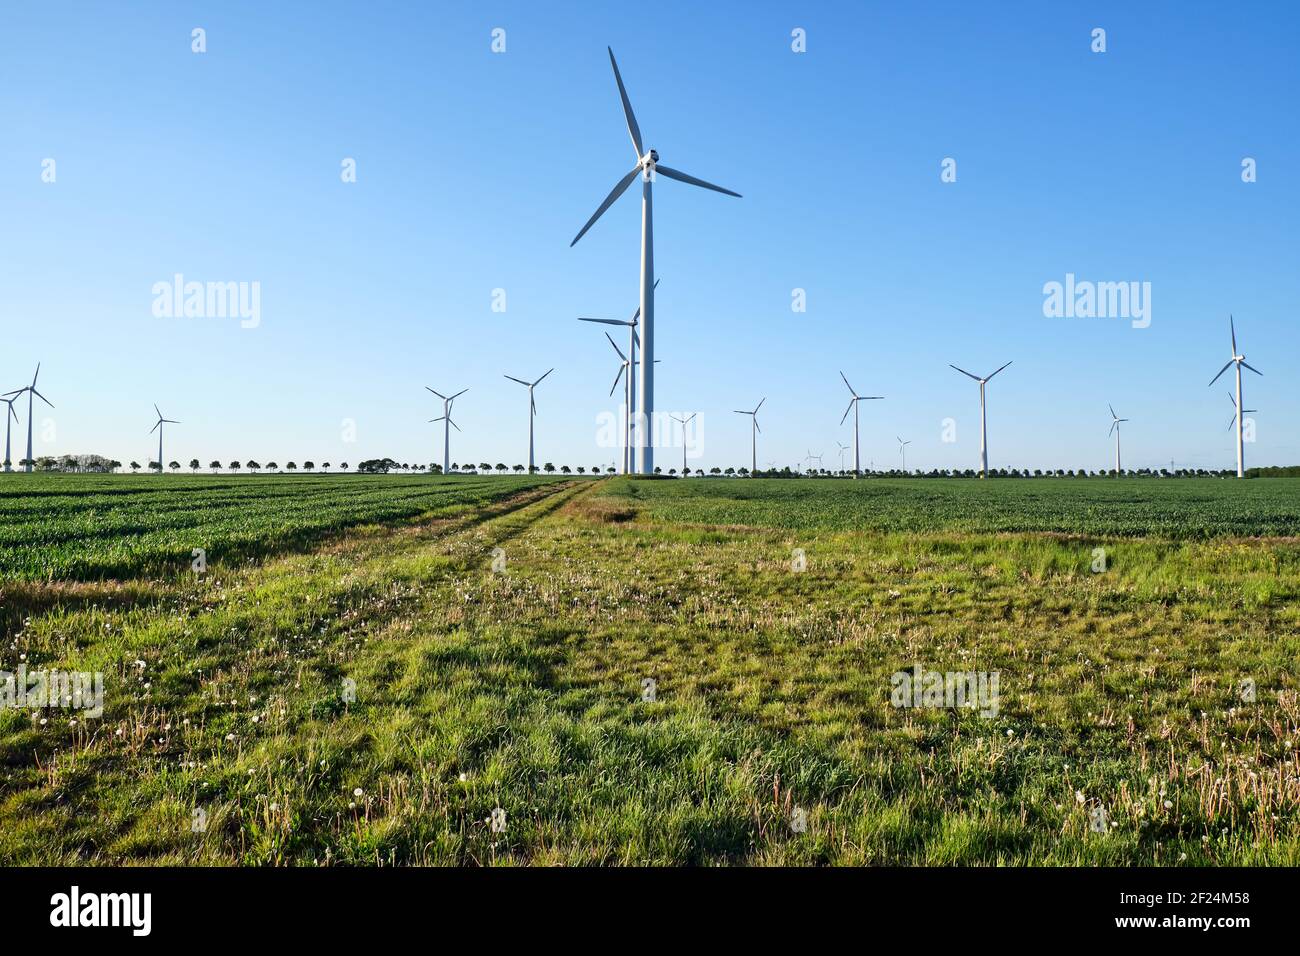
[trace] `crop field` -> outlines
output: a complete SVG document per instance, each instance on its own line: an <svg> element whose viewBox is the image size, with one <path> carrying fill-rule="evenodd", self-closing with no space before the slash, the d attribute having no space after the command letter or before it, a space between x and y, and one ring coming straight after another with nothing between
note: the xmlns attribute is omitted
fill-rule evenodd
<svg viewBox="0 0 1300 956"><path fill-rule="evenodd" d="M1300 520L1300 480L863 480L560 480L329 477L309 479L102 479L4 484L0 671L57 669L103 674L103 715L50 707L0 708L0 864L403 865L579 864L824 865L1300 865ZM993 694L963 706L894 695L900 673L997 675ZM188 570L194 546L209 548L205 574ZM55 529L34 545L11 526ZM122 529L149 541L115 552ZM215 504L186 507L187 487Z"/></svg>

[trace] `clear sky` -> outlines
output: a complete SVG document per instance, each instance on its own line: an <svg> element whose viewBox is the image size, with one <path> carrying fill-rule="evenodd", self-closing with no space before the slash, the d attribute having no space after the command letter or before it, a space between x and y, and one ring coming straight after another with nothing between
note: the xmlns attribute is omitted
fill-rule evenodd
<svg viewBox="0 0 1300 956"><path fill-rule="evenodd" d="M910 439L909 467L975 467L978 457L977 387L947 363L984 373L1015 360L988 388L991 466L1106 468L1111 461L1108 402L1125 418L1125 466L1232 466L1228 376L1205 386L1229 356L1228 313L1236 315L1240 347L1266 377L1248 376L1247 407L1260 409L1247 464L1300 463L1300 329L1297 325L1300 171L1295 96L1300 87L1300 7L1292 3L660 3L647 10L609 3L42 3L6 3L0 21L0 387L19 388L42 361L40 387L58 408L38 410L36 454L91 452L147 462L154 401L172 419L167 459L441 460L440 407L422 387L470 391L456 403L453 460L526 461L527 393L502 374L531 379L557 369L538 389L538 463L610 464L618 453L597 443L617 360L597 328L574 321L579 314L627 317L637 304L640 209L635 187L571 250L569 241L633 160L605 48L613 46L646 141L667 164L745 194L738 200L660 179L656 197L658 407L701 414L701 467L748 464L748 421L732 413L765 397L758 461L795 465L811 450L838 467L837 441L851 442L841 367L860 392L887 397L863 406L863 459L885 468L898 460L895 435ZM155 317L153 286L180 273L188 280L261 283L260 325L244 329L236 318ZM1043 286L1070 273L1082 281L1151 283L1150 320L1045 317ZM206 29L207 53L192 53L192 28ZM1106 53L1091 52L1093 28L1106 29ZM1243 158L1257 161L1257 182L1242 182ZM956 160L957 182L941 182L943 159ZM807 312L792 311L792 289L806 289ZM344 159L356 160L357 182L341 181ZM942 441L943 419L956 420L957 442ZM492 52L492 30L505 29L506 52ZM792 51L794 29L806 30L806 53Z"/></svg>

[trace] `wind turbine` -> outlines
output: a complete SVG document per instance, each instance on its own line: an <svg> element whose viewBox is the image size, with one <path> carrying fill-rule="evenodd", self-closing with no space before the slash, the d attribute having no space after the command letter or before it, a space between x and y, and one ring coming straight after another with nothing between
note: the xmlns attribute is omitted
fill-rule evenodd
<svg viewBox="0 0 1300 956"><path fill-rule="evenodd" d="M602 214L625 192L638 175L643 179L640 312L642 324L641 344L643 369L637 399L636 417L639 424L635 430L635 472L643 474L653 473L653 445L647 440L654 410L654 279L652 187L658 173L675 180L739 198L740 194L660 164L656 149L646 149L612 50L607 47L637 163L613 188L595 212L571 242L571 248L585 234Z"/></svg>
<svg viewBox="0 0 1300 956"><path fill-rule="evenodd" d="M905 446L911 443L911 440L905 441L900 437L896 436L899 444L902 461L901 471L906 474L905 451Z"/></svg>
<svg viewBox="0 0 1300 956"><path fill-rule="evenodd" d="M837 440L836 444L837 444L839 453L840 463L840 473L844 472L844 453L850 446Z"/></svg>
<svg viewBox="0 0 1300 956"><path fill-rule="evenodd" d="M993 377L1013 362L1008 362L986 377L982 378L950 364L950 367L978 382L980 387L980 401L981 423L980 435L981 449L981 478L988 478L988 464L986 434L986 419L985 386Z"/></svg>
<svg viewBox="0 0 1300 956"><path fill-rule="evenodd" d="M534 382L530 382L507 375L505 377L527 387L529 391L530 410L529 421L529 445L528 464L529 474L532 474L535 466L534 457L534 426L533 419L536 414L536 410L533 392L536 386L555 369L551 368Z"/></svg>
<svg viewBox="0 0 1300 956"><path fill-rule="evenodd" d="M17 399L16 397L0 397L0 401L7 403L8 409L5 415L6 425L6 441L3 468L4 472L11 472L10 445L11 421L17 421L18 417L13 408L13 406Z"/></svg>
<svg viewBox="0 0 1300 956"><path fill-rule="evenodd" d="M641 310L639 305L629 321L584 317L579 317L579 321L629 327L628 355L623 357L628 375L626 382L625 397L623 474L629 473L632 468L632 434L635 399L635 374L636 354L639 341L637 326ZM659 284L659 280L655 279L654 288ZM616 351L621 351L615 346Z"/></svg>
<svg viewBox="0 0 1300 956"><path fill-rule="evenodd" d="M842 425L851 409L854 413L855 418L854 435L854 469L855 477L861 473L860 464L859 428L858 403L863 400L881 400L884 396L859 396L849 383L841 370L841 376L852 397L841 420Z"/></svg>
<svg viewBox="0 0 1300 956"><path fill-rule="evenodd" d="M813 454L809 449L805 460L805 464L811 463L813 461L817 461L819 470L822 466L823 454Z"/></svg>
<svg viewBox="0 0 1300 956"><path fill-rule="evenodd" d="M1112 424L1110 430L1115 436L1115 470L1117 478L1122 471L1121 460L1121 450L1120 423L1130 421L1125 418L1121 418L1117 416L1112 406L1108 404L1108 407L1112 416Z"/></svg>
<svg viewBox="0 0 1300 956"><path fill-rule="evenodd" d="M756 434L762 431L757 422L757 413L766 399L764 397L753 411L734 410L737 414L750 415L752 418L751 441L751 477L756 470Z"/></svg>
<svg viewBox="0 0 1300 956"><path fill-rule="evenodd" d="M1253 413L1258 412L1258 409L1250 409L1242 409L1242 414ZM1237 416L1234 409L1234 414L1229 423L1228 428L1232 427L1236 420ZM1235 409L1236 405L1236 401L1231 392L1229 392L1229 397L1233 404Z"/></svg>
<svg viewBox="0 0 1300 956"><path fill-rule="evenodd" d="M1236 444L1237 456L1237 478L1244 478L1244 454L1242 412L1242 385L1241 368L1244 367L1262 376L1262 372L1247 363L1244 354L1238 353L1235 337L1235 324L1230 314L1230 325L1232 352L1232 356L1230 360L1209 383L1211 387L1231 365L1236 365L1236 396L1233 403L1237 406L1237 440Z"/></svg>
<svg viewBox="0 0 1300 956"><path fill-rule="evenodd" d="M430 387L425 388L444 402L444 415L428 421L431 422L444 421L444 449L443 476L449 474L450 461L449 456L449 427L456 427L459 432L459 426L455 425L450 416L452 405L455 399L466 392L468 388L462 390L449 397L443 395Z"/></svg>
<svg viewBox="0 0 1300 956"><path fill-rule="evenodd" d="M158 452L159 474L164 474L166 465L163 456L163 431L162 426L166 423L174 423L179 424L179 421L165 419L155 403L155 410L158 416L158 420L150 431L158 431L159 440L158 447Z"/></svg>
<svg viewBox="0 0 1300 956"><path fill-rule="evenodd" d="M693 413L685 419L679 418L674 415L669 417L681 424L682 428L682 472L685 476L687 472L687 457L686 453L687 449L685 433L686 425L696 417L697 413Z"/></svg>
<svg viewBox="0 0 1300 956"><path fill-rule="evenodd" d="M40 397L50 408L54 407L48 399L35 388L40 369L39 361L37 368L30 386L8 392L5 396L17 396L27 392L29 398L26 465L23 469L27 472L31 472L33 468L33 439L32 434L33 412L33 396Z"/></svg>

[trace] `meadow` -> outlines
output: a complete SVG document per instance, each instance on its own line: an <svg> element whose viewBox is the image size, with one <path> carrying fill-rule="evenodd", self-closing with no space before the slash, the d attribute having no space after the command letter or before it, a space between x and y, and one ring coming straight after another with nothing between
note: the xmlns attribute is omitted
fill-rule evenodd
<svg viewBox="0 0 1300 956"><path fill-rule="evenodd" d="M1300 706L1294 669L1300 654L1300 481L990 481L563 480L333 477L318 487L340 509L409 485L434 496L415 511L336 521L322 503L304 536L277 536L274 518L254 551L224 548L222 534L249 535L260 523L215 527L206 574L189 572L189 541L174 539L180 571L146 547L136 567L76 558L94 530L62 539L68 572L19 549L0 586L0 670L62 667L105 674L104 716L59 709L0 711L0 863L335 865L639 864L1300 865ZM999 674L996 713L950 707L898 708L891 701L892 675L914 668ZM5 515L60 515L19 491L4 500ZM153 479L106 478L93 495L157 487ZM237 479L214 495L280 487L279 479ZM260 507L255 499L205 513L215 522ZM145 538L168 524L149 516Z"/></svg>

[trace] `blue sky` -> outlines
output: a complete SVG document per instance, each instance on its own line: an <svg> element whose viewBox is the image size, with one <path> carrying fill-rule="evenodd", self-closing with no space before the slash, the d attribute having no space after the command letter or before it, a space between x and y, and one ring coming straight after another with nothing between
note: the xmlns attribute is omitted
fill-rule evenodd
<svg viewBox="0 0 1300 956"><path fill-rule="evenodd" d="M947 364L982 372L1015 361L988 389L992 466L1108 467L1108 401L1126 418L1125 466L1232 466L1227 379L1205 386L1229 355L1227 314L1235 313L1241 347L1266 378L1248 376L1247 406L1260 409L1247 464L1300 463L1297 176L1298 7L1288 3L1160 3L658 4L650 17L616 4L7 3L0 38L0 321L0 387L19 388L42 360L41 387L58 408L37 412L37 454L88 452L147 461L154 402L183 423L169 432L166 458L353 461L384 455L421 463L440 459L439 406L422 388L471 389L457 404L452 459L522 462L526 454L526 392L503 377L556 372L538 389L538 462L608 465L618 454L596 441L617 361L597 329L574 321L579 314L626 317L637 304L640 209L633 189L571 250L568 242L632 161L605 47L612 44L647 143L670 165L744 193L740 201L661 179L656 197L658 408L701 413L701 466L748 463L748 421L731 413L765 397L758 460L788 465L851 440L840 368L861 392L887 396L863 407L863 460L892 466L902 434L911 467L974 467L978 457L977 387ZM1123 318L1045 318L1042 286L1070 272L1082 280L1151 282L1151 326L1139 329ZM156 318L151 288L179 272L188 280L261 283L261 324L248 330L231 318ZM192 28L207 30L207 53L191 53ZM1107 30L1107 52L1090 52L1092 28ZM1257 160L1258 182L1241 182L1242 158ZM345 157L357 160L357 183L339 179ZM957 160L957 182L940 182L944 158ZM791 51L792 29L806 30L807 53ZM806 289L807 312L791 311L792 289ZM506 30L506 53L491 52L492 29ZM943 419L956 419L957 442L941 441ZM41 182L44 159L56 160L56 182ZM506 290L506 312L493 312L493 289Z"/></svg>

